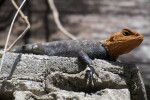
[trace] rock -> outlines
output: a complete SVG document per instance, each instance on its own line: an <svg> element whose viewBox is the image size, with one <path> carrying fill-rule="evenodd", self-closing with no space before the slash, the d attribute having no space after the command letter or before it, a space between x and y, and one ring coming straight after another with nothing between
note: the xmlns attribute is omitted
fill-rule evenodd
<svg viewBox="0 0 150 100"><path fill-rule="evenodd" d="M105 90L101 91L98 93L96 93L102 96L98 99L101 100L114 100L112 99L117 100L130 100L130 93L128 89L118 89L120 90L114 89L103 89Z"/></svg>
<svg viewBox="0 0 150 100"><path fill-rule="evenodd" d="M15 91L14 94L15 100L34 100L34 98L32 98L32 92L28 91Z"/></svg>
<svg viewBox="0 0 150 100"><path fill-rule="evenodd" d="M79 62L78 62L77 58L67 57L61 57L51 56L51 57L44 55L23 54L11 53L7 53L5 58L0 77L0 100L13 100L11 99L20 100L64 100L68 99L73 100L132 100L147 100L144 85L140 74L137 66L133 64L128 64L117 62L108 61L97 59L93 60L93 66L98 74L98 76L95 76L93 83L91 81L87 82L88 69Z"/></svg>

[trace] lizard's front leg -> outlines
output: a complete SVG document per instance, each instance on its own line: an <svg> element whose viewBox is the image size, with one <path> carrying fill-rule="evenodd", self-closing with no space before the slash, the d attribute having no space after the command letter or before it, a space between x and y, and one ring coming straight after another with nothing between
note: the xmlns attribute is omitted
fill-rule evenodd
<svg viewBox="0 0 150 100"><path fill-rule="evenodd" d="M88 84L91 79L92 85L93 83L93 75L96 74L97 76L97 73L96 73L94 68L92 66L92 61L90 57L83 51L80 51L78 54L78 60L82 63L88 66L90 70L90 72L88 76L87 83Z"/></svg>

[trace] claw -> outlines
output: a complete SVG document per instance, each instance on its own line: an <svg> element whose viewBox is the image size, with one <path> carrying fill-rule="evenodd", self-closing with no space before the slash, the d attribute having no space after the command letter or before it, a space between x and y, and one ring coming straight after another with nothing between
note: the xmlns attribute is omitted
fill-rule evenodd
<svg viewBox="0 0 150 100"><path fill-rule="evenodd" d="M96 79L95 79L97 75L98 77L98 75L95 71L95 70L92 66L88 66L87 70L88 72L87 84L92 84L90 85L94 86L94 81L96 81Z"/></svg>

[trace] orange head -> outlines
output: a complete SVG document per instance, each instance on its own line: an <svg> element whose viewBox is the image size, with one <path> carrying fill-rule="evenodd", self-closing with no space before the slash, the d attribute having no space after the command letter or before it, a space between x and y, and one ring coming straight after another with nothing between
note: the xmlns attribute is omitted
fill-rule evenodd
<svg viewBox="0 0 150 100"><path fill-rule="evenodd" d="M108 52L110 56L110 58L111 60L115 60L118 56L129 52L140 45L141 44L143 40L143 36L137 32L133 31L129 29L123 29L121 32L115 33L108 39L104 42L106 43L103 43L103 45L106 49Z"/></svg>

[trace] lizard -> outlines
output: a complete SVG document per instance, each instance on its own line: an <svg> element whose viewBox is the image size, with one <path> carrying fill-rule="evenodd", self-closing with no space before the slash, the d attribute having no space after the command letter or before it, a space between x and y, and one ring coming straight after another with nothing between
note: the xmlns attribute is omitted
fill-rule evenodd
<svg viewBox="0 0 150 100"><path fill-rule="evenodd" d="M93 75L96 74L95 70L92 66L92 60L96 58L100 59L111 60L115 61L118 57L118 56L129 52L140 45L142 43L144 36L139 33L135 31L133 31L129 29L124 29L120 32L114 33L112 36L103 42L95 40L64 40L51 42L35 44L30 44L21 46L17 46L11 50L11 52L20 53L30 53L42 55L54 56L73 57L77 57L79 61L88 66L89 70L90 70L88 78L88 81L90 77L91 81L93 79Z"/></svg>

